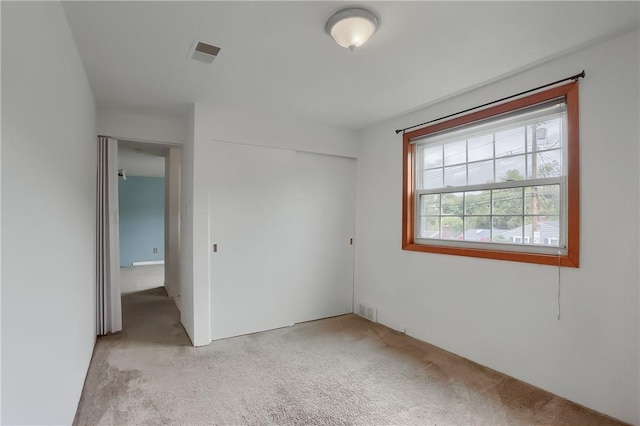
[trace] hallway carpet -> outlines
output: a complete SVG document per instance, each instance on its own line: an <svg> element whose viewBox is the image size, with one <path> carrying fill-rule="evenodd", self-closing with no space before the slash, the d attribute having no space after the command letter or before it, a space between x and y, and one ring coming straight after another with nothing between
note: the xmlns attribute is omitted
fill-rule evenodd
<svg viewBox="0 0 640 426"><path fill-rule="evenodd" d="M98 339L74 425L144 425L148 424L205 425L389 425L615 425L616 421L534 387L354 315L349 315L295 325L291 327L213 342L207 347L193 348L179 321L179 314L172 300L159 288L123 296L124 332Z"/></svg>

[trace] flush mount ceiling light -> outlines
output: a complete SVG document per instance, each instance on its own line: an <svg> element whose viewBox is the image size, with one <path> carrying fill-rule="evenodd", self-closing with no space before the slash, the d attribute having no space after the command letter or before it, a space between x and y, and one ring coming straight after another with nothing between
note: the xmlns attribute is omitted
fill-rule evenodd
<svg viewBox="0 0 640 426"><path fill-rule="evenodd" d="M337 44L352 51L356 47L358 47L367 41L377 29L379 24L379 19L374 13L367 9L356 7L350 7L339 10L328 19L325 29L328 34L335 40Z"/></svg>

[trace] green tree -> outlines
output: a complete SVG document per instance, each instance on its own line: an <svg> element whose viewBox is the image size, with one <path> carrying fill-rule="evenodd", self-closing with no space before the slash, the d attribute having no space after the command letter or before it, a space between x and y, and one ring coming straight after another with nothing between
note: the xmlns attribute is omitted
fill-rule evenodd
<svg viewBox="0 0 640 426"><path fill-rule="evenodd" d="M463 221L461 217L442 217L442 224L443 228L442 237L445 238L450 238L454 239L458 238L458 236L462 234L463 230Z"/></svg>
<svg viewBox="0 0 640 426"><path fill-rule="evenodd" d="M522 226L523 202L523 188L509 188L507 189L498 189L493 191L492 204L493 202L493 226L498 229L511 229ZM524 178L518 169L510 169L500 179L504 181L522 181Z"/></svg>
<svg viewBox="0 0 640 426"><path fill-rule="evenodd" d="M508 170L505 176L499 178L503 181L519 181L524 180L524 178L518 169L511 169L509 170Z"/></svg>
<svg viewBox="0 0 640 426"><path fill-rule="evenodd" d="M457 238L463 231L463 221L462 217L463 213L463 193L449 193L442 195L442 216L443 238Z"/></svg>
<svg viewBox="0 0 640 426"><path fill-rule="evenodd" d="M561 174L561 169L560 164L557 160L553 160L548 163L546 163L538 167L538 171L537 176L540 178L555 177L559 177Z"/></svg>
<svg viewBox="0 0 640 426"><path fill-rule="evenodd" d="M550 220L556 220L559 213L559 185L547 185L533 188L512 188L488 190L475 193L467 193L463 198L463 193L449 193L441 195L441 205L443 238L457 238L466 229L495 229L508 230L523 226L523 216L535 214L542 215ZM548 177L559 176L560 166L558 162L554 161L543 165L538 168L538 177ZM501 181L521 181L525 179L518 169L510 169L501 177ZM537 204L534 213L531 199L537 196ZM464 215L466 222L466 228L463 219Z"/></svg>
<svg viewBox="0 0 640 426"><path fill-rule="evenodd" d="M479 193L467 193L465 200L465 214L475 216L477 217L467 217L466 222L466 229L491 229L491 223L490 215L491 211L491 191L483 191Z"/></svg>

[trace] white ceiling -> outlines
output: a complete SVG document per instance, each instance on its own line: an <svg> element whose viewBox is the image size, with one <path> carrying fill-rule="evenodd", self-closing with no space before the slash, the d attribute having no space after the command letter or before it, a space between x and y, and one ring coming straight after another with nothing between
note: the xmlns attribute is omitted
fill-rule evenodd
<svg viewBox="0 0 640 426"><path fill-rule="evenodd" d="M150 143L146 143L123 140L118 141L118 169L124 169L126 176L164 177L165 173L165 158L168 153L168 148L162 145Z"/></svg>
<svg viewBox="0 0 640 426"><path fill-rule="evenodd" d="M184 114L188 104L196 101L260 112L310 119L314 121L357 129L383 119L415 109L558 55L638 27L639 2L357 2L374 10L380 16L381 26L366 44L352 53L336 45L324 31L325 22L334 11L353 3L300 1L296 2L112 2L66 2L65 7L98 107L146 110L157 113ZM203 41L223 48L213 64L207 65L186 58L193 40Z"/></svg>

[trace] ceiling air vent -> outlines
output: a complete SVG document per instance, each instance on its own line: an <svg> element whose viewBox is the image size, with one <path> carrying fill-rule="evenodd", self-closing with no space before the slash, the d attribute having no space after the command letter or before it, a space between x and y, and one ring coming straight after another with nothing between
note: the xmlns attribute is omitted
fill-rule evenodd
<svg viewBox="0 0 640 426"><path fill-rule="evenodd" d="M189 58L208 64L211 64L218 54L222 48L202 42L194 42L190 51Z"/></svg>

